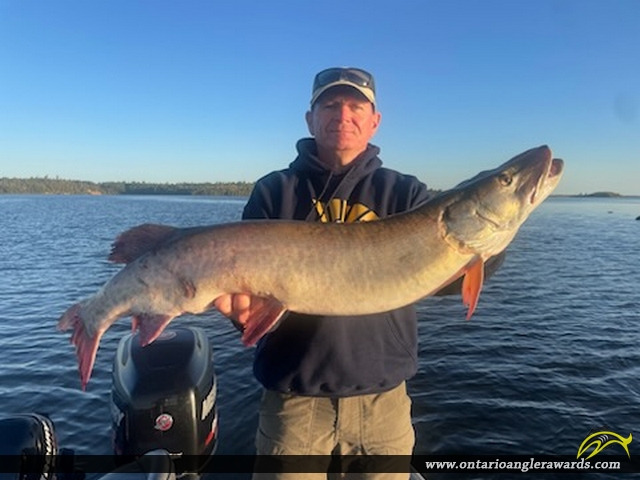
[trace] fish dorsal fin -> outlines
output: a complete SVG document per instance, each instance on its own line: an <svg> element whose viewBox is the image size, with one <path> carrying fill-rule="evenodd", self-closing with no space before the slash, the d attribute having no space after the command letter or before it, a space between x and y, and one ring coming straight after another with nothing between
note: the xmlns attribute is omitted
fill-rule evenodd
<svg viewBox="0 0 640 480"><path fill-rule="evenodd" d="M108 259L115 263L130 263L161 244L174 234L177 228L165 225L153 224L144 224L132 228L124 232L118 236L112 245L112 249Z"/></svg>
<svg viewBox="0 0 640 480"><path fill-rule="evenodd" d="M483 284L484 278L484 263L482 259L478 258L470 263L466 270L462 286L462 296L463 304L468 307L466 319L469 320L475 311Z"/></svg>

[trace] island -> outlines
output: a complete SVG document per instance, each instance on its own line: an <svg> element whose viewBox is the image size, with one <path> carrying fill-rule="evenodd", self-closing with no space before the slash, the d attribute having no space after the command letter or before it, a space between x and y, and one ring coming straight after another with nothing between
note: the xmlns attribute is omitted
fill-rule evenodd
<svg viewBox="0 0 640 480"><path fill-rule="evenodd" d="M588 194L583 194L577 195L581 197L600 198L613 198L622 197L622 195L618 193L614 192L611 192L604 191L600 192L596 192Z"/></svg>

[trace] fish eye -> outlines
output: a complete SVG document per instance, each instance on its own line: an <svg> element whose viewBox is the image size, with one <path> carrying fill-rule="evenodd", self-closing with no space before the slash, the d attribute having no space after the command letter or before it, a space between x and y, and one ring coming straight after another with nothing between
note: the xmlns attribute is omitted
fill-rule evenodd
<svg viewBox="0 0 640 480"><path fill-rule="evenodd" d="M509 174L505 172L499 175L498 180L502 186L509 186L511 185L513 181L513 177Z"/></svg>

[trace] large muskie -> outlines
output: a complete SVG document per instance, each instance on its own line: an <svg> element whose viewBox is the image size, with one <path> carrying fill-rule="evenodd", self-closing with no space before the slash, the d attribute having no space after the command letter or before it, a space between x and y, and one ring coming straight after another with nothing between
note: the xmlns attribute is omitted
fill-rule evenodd
<svg viewBox="0 0 640 480"><path fill-rule="evenodd" d="M251 315L241 339L250 346L271 329L287 310L309 314L332 315L360 315L386 311L407 305L433 293L464 275L462 297L470 318L475 308L483 282L484 261L504 250L528 216L557 186L563 170L563 161L554 158L546 145L522 153L494 170L484 172L452 189L438 195L417 209L378 221L347 224L335 224L274 220L249 221L183 229L157 225L141 225L124 233L115 241L110 260L128 264L92 296L70 307L59 320L58 329L74 329L71 340L75 346L83 389L88 382L102 334L120 317L131 315L143 345L152 342L173 318L185 313L199 313L210 309L216 297L231 293L247 293L265 298L264 306Z"/></svg>

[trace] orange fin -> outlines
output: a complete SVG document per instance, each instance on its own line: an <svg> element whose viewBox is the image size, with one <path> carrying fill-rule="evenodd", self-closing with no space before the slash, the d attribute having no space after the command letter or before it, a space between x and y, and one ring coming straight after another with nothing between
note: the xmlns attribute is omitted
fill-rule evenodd
<svg viewBox="0 0 640 480"><path fill-rule="evenodd" d="M128 230L119 235L112 245L112 249L108 259L115 263L130 263L144 254L155 248L172 236L178 229L170 226L154 224L143 224Z"/></svg>
<svg viewBox="0 0 640 480"><path fill-rule="evenodd" d="M483 284L484 278L484 263L481 258L479 258L471 263L466 271L462 285L462 296L463 304L469 308L465 319L469 320L475 311Z"/></svg>
<svg viewBox="0 0 640 480"><path fill-rule="evenodd" d="M139 333L139 340L141 345L145 346L153 342L173 319L174 317L170 315L156 314L139 314L134 317L132 323L132 330L134 333L137 329Z"/></svg>
<svg viewBox="0 0 640 480"><path fill-rule="evenodd" d="M242 341L245 346L252 346L267 333L272 330L283 317L287 310L282 303L274 299L266 299L259 309L253 310L247 322L246 322L242 337Z"/></svg>

